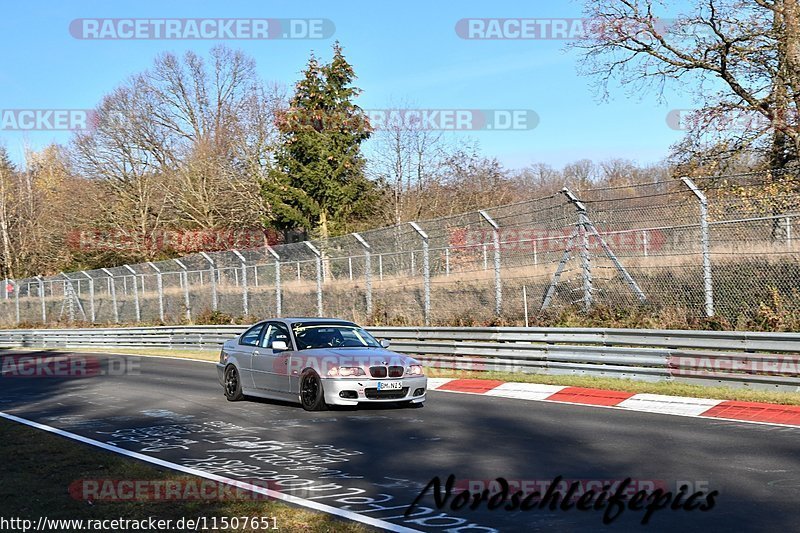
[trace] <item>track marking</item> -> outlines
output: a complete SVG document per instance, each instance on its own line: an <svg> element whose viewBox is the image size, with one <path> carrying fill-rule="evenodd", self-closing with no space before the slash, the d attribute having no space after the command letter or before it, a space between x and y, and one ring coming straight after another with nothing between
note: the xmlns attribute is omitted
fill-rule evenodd
<svg viewBox="0 0 800 533"><path fill-rule="evenodd" d="M630 412L639 412L745 423L786 427L795 429L800 428L800 406L793 406L650 394L636 394L618 391L509 382L496 385L494 381L486 380L487 385L483 387L471 383L478 380L447 380L442 384L429 380L428 390L431 391L526 400L600 408L614 409Z"/></svg>
<svg viewBox="0 0 800 533"><path fill-rule="evenodd" d="M286 494L273 490L213 474L160 459L140 453L122 449L93 439L0 411L0 417L9 420L106 450L121 455L198 477L226 484L249 491L261 494L277 500L322 512L389 531L401 533L413 533L421 531L338 508Z"/></svg>

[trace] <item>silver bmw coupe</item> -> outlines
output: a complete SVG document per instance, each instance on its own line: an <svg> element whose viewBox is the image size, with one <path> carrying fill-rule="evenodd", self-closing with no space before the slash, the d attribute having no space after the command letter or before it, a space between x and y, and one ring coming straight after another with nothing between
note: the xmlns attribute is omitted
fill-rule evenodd
<svg viewBox="0 0 800 533"><path fill-rule="evenodd" d="M419 407L425 402L427 382L421 363L416 359L388 350L388 340L379 341L355 323L336 319L318 318L280 318L259 322L237 337L224 342L217 365L218 377L228 401L238 401L248 396L287 401L298 402L308 411L324 410L328 405L357 405L361 403L396 402Z"/></svg>

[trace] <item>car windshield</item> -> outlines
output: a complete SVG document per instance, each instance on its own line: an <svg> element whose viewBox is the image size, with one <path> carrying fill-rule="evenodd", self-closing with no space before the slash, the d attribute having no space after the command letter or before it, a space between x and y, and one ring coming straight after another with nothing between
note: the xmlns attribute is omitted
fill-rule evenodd
<svg viewBox="0 0 800 533"><path fill-rule="evenodd" d="M380 343L372 336L363 329L357 326L324 324L294 324L293 329L298 349L303 350L319 348L377 348L381 347Z"/></svg>

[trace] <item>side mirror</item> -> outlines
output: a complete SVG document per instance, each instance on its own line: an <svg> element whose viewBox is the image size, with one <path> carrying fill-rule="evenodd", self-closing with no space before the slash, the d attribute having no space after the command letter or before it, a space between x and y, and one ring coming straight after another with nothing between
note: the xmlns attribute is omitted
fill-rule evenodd
<svg viewBox="0 0 800 533"><path fill-rule="evenodd" d="M382 339L380 342L380 345L384 348L388 348L391 344L390 340L386 339Z"/></svg>
<svg viewBox="0 0 800 533"><path fill-rule="evenodd" d="M282 340L276 340L272 342L272 350L276 352L281 351L285 351L289 348L286 342Z"/></svg>

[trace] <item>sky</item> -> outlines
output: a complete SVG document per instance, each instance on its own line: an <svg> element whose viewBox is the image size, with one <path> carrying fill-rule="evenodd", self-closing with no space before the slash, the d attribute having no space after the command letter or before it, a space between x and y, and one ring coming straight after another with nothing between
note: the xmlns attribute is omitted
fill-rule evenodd
<svg viewBox="0 0 800 533"><path fill-rule="evenodd" d="M79 110L95 108L103 96L132 75L147 69L159 53L193 50L204 55L215 43L241 49L254 58L263 80L293 86L312 51L327 60L334 40L339 40L356 73L362 93L357 103L369 111L401 107L440 111L440 123L449 111L482 110L481 116L495 117L487 122L472 120L471 125L488 123L494 129L471 129L446 135L478 142L484 155L495 157L509 169L542 162L558 167L575 160L625 158L643 165L660 161L683 135L666 122L670 110L692 108L693 96L683 87L670 88L661 102L655 93L630 94L613 85L609 102L600 101L590 79L577 73L579 52L565 47L570 41L555 33L554 39L467 39L463 19L572 19L581 17L582 2L508 1L501 0L445 2L410 0L396 3L372 0L310 1L227 0L223 1L80 1L39 0L34 3L6 2L0 25L4 52L0 58L0 110ZM218 19L222 18L323 20L321 38L223 39L81 39L74 37L92 28L75 19ZM25 146L38 150L51 142L68 143L71 133L43 125L41 130L11 130L5 114L0 125L0 144L5 145L15 162L22 162ZM511 113L522 118L517 129L505 129L502 119ZM473 36L492 30L487 21L473 27ZM503 36L514 36L514 26L509 26ZM114 30L125 29L117 21Z"/></svg>

